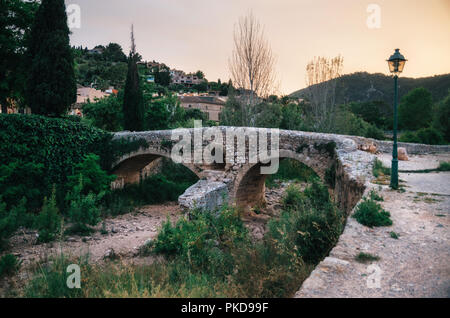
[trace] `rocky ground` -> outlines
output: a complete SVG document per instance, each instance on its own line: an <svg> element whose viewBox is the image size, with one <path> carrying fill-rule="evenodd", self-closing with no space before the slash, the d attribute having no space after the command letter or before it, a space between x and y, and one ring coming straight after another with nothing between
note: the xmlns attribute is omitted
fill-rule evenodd
<svg viewBox="0 0 450 318"><path fill-rule="evenodd" d="M326 259L319 264L297 293L295 297L450 297L450 172L431 173L399 173L403 186L403 191L393 191L386 185L380 185L380 194L384 197L383 208L391 213L393 225L388 227L370 228L361 225L354 218L349 218L345 229L337 245ZM400 170L410 170L433 169L437 167L440 161L449 161L449 154L433 155L410 156L410 162L400 162ZM367 263L360 263L354 259L361 251L380 258ZM388 156L384 155L380 159L388 165ZM391 231L399 235L397 239L391 237Z"/></svg>

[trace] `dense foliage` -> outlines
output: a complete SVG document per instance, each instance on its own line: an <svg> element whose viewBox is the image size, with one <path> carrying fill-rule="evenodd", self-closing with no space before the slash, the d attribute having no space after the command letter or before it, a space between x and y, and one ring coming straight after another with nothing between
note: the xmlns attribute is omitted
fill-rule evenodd
<svg viewBox="0 0 450 318"><path fill-rule="evenodd" d="M95 128L89 127L81 123L65 119L54 119L33 115L1 115L0 116L0 181L0 192L8 206L15 205L23 197L27 197L27 206L32 209L40 209L44 196L50 195L53 185L64 185L76 165L83 161L85 156L90 153L102 155L102 159L108 158L110 134ZM106 168L108 163L104 162L102 167Z"/></svg>
<svg viewBox="0 0 450 318"><path fill-rule="evenodd" d="M0 7L0 104L2 108L2 113L7 113L7 106L12 106L11 102L15 102L19 109L23 109L24 103L24 86L23 84L28 73L28 69L25 65L27 45L29 39L31 26L38 6L37 2L17 0L2 0Z"/></svg>

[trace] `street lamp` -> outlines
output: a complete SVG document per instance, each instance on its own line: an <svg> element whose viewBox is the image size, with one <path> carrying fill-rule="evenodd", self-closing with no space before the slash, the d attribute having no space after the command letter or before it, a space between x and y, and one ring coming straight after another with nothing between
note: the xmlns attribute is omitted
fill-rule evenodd
<svg viewBox="0 0 450 318"><path fill-rule="evenodd" d="M395 49L395 53L387 60L389 67L390 72L394 74L394 119L393 136L394 140L393 147L393 156L391 169L391 177L390 186L394 189L398 189L398 162L397 139L397 134L398 116L397 112L398 96L398 75L402 72L405 65L406 60L402 54L400 54L399 49Z"/></svg>

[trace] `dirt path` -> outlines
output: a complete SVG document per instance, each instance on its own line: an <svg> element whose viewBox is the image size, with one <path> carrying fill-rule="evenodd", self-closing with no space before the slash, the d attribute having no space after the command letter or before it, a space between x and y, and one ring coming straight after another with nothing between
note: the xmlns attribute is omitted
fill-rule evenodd
<svg viewBox="0 0 450 318"><path fill-rule="evenodd" d="M426 174L422 173L407 174L402 172L399 177L405 181L405 192L393 191L386 186L382 186L381 194L384 198L383 207L391 213L393 225L389 227L369 228L361 225L354 218L349 218L345 230L336 246L325 260L319 264L297 293L295 297L450 297L450 171ZM407 166L418 169L435 168L445 155L429 156L412 157ZM379 260L363 264L356 261L355 256L361 252L379 256ZM391 231L399 234L399 239L395 239L390 236Z"/></svg>

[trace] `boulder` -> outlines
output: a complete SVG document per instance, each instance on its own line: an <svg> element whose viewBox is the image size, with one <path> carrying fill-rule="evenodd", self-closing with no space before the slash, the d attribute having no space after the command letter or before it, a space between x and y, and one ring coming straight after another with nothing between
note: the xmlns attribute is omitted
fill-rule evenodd
<svg viewBox="0 0 450 318"><path fill-rule="evenodd" d="M409 160L408 155L406 149L407 148L399 147L398 150L398 160L404 161L408 161Z"/></svg>
<svg viewBox="0 0 450 318"><path fill-rule="evenodd" d="M205 180L200 180L195 184L190 187L179 197L178 202L182 208L188 211L195 208L200 209L207 211L212 211L216 210L226 202L226 198L228 195L228 188L226 184L222 182L213 181Z"/></svg>

